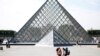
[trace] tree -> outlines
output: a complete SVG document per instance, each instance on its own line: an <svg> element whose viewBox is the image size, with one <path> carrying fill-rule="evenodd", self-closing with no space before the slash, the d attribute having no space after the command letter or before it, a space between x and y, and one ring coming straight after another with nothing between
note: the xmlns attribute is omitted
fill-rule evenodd
<svg viewBox="0 0 100 56"><path fill-rule="evenodd" d="M2 43L5 38L8 39L9 42L14 36L15 38L15 34L16 32L12 30L0 30L0 43Z"/></svg>

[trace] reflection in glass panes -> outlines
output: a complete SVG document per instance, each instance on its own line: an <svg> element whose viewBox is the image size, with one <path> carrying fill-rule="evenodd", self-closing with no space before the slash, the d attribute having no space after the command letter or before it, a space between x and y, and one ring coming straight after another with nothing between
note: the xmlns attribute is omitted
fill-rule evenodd
<svg viewBox="0 0 100 56"><path fill-rule="evenodd" d="M52 30L54 31L53 36L54 40L54 44L65 44L71 41L73 42L77 41L82 38L84 41L87 41L88 38L89 41L87 42L91 41L91 38L88 37L90 37L86 32L74 19L63 7L57 0L48 0L39 10L39 11L35 13L35 15L29 20L33 19L33 21L28 21L18 33L15 38L19 40L21 43L21 41L32 42L38 42L46 35Z"/></svg>

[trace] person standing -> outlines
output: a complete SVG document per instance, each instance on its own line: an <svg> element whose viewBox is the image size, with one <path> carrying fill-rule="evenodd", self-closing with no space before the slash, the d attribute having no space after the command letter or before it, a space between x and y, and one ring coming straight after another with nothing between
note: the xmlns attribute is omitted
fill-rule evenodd
<svg viewBox="0 0 100 56"><path fill-rule="evenodd" d="M57 54L57 56L62 56L62 52L61 48L57 48L56 50Z"/></svg>
<svg viewBox="0 0 100 56"><path fill-rule="evenodd" d="M68 48L63 48L63 54L64 52L63 56L67 56L70 55L70 50L69 52Z"/></svg>
<svg viewBox="0 0 100 56"><path fill-rule="evenodd" d="M3 39L0 39L0 50L3 50L2 43L3 43Z"/></svg>

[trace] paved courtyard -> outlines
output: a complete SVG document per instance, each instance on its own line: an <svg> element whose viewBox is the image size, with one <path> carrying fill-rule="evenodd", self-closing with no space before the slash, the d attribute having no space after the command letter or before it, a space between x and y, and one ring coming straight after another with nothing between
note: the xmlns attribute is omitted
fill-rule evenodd
<svg viewBox="0 0 100 56"><path fill-rule="evenodd" d="M2 52L0 49L0 56L57 56L56 53L56 47L50 47L44 46L46 47L40 46L11 46L11 48L6 48L4 45L4 49ZM100 56L100 48L97 48L97 46L71 46L69 47L68 47L70 51L71 52L69 56Z"/></svg>

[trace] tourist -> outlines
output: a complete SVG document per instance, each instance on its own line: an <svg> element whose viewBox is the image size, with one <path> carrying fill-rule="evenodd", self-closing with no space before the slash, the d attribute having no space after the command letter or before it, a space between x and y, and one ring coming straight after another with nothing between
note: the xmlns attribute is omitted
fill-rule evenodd
<svg viewBox="0 0 100 56"><path fill-rule="evenodd" d="M63 48L63 56L67 56L70 55L70 50L69 52L68 48Z"/></svg>
<svg viewBox="0 0 100 56"><path fill-rule="evenodd" d="M62 52L61 48L57 48L56 51L58 56L62 56Z"/></svg>

